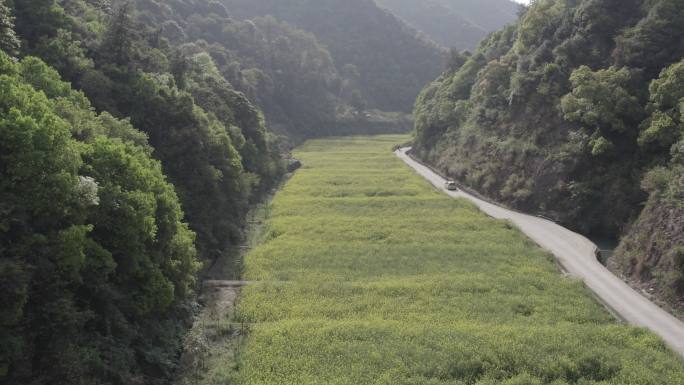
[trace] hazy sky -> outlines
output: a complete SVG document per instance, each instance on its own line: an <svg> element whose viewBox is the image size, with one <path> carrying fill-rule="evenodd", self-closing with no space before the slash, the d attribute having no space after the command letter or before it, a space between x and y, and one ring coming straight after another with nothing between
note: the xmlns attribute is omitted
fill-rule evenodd
<svg viewBox="0 0 684 385"><path fill-rule="evenodd" d="M524 4L529 4L530 0L513 0L513 1Z"/></svg>

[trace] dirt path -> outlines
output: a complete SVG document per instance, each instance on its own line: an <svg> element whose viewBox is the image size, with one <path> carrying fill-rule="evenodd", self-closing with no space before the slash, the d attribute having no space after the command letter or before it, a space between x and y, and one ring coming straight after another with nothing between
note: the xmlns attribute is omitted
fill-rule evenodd
<svg viewBox="0 0 684 385"><path fill-rule="evenodd" d="M396 151L396 155L437 188L455 198L464 198L473 202L485 213L495 218L509 220L543 248L553 253L562 267L571 275L581 279L612 312L630 324L649 329L661 337L671 348L684 357L684 324L637 292L599 263L596 257L597 246L585 237L548 220L512 211L480 199L462 191L447 191L444 187L446 180L424 165L412 159L407 153L411 148L403 148Z"/></svg>

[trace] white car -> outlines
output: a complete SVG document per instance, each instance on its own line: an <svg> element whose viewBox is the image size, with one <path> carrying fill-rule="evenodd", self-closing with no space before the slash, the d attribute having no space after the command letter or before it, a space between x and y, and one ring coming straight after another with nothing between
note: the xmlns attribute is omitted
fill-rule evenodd
<svg viewBox="0 0 684 385"><path fill-rule="evenodd" d="M445 184L445 188L450 191L457 191L458 189L456 182L452 181L447 181Z"/></svg>

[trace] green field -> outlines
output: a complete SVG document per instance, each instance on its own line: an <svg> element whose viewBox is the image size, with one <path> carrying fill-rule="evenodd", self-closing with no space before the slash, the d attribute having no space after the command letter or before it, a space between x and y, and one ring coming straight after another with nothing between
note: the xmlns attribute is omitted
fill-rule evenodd
<svg viewBox="0 0 684 385"><path fill-rule="evenodd" d="M489 219L466 201L449 199L434 189L391 153L392 146L407 140L406 136L381 136L309 141L294 154L305 164L274 199L270 221L262 244L246 257L244 279L255 282L243 290L237 313L240 321L251 326L241 354L235 382L253 385L323 385L552 384L684 384L684 364L655 336L642 330L618 324L578 281L562 277L550 256L506 222ZM210 377L225 375L227 368L218 367Z"/></svg>

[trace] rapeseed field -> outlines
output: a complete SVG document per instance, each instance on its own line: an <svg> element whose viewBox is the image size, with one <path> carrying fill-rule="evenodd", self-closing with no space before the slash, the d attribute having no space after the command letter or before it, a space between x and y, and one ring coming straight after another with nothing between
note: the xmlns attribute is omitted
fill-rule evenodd
<svg viewBox="0 0 684 385"><path fill-rule="evenodd" d="M451 199L438 192L392 154L392 147L409 139L401 135L328 139L307 142L295 154L304 165L276 196L262 244L246 257L243 279L254 282L244 289L236 312L241 323L249 326L249 334L240 354L236 383L254 385L456 385L613 384L617 385L684 384L684 363L655 336L643 330L619 324L578 281L562 276L551 257L509 224L486 217L467 201Z"/></svg>

